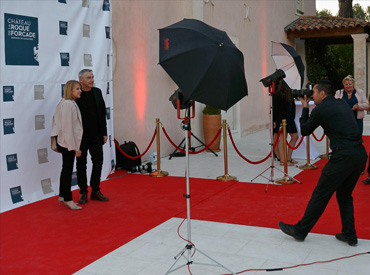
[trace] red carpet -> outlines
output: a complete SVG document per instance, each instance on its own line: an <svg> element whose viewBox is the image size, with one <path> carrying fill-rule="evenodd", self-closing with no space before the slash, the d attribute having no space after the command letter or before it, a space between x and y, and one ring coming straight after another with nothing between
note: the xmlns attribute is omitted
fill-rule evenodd
<svg viewBox="0 0 370 275"><path fill-rule="evenodd" d="M185 191L185 179L177 177L153 178L146 175L129 174L121 177L115 177L101 184L103 193L110 198L110 202L106 203L91 201L80 211L72 211L57 205L57 197L51 198L0 214L0 237L1 241L0 256L1 263L0 274L70 274L75 272L154 227L173 217L186 217L186 201L182 196ZM266 194L266 185L247 183L223 183L219 181L190 178L191 199L191 219L276 228L279 220L289 223L296 223L302 215L322 169L301 172L296 178L304 183L285 186L270 185ZM368 211L370 207L370 186L359 182L354 191L356 226L359 238L370 239L370 224ZM341 230L338 208L334 197L312 232L327 234L335 234ZM315 164L322 168L326 161L322 160ZM76 200L79 195L76 190L73 194ZM365 174L360 180L365 179Z"/></svg>

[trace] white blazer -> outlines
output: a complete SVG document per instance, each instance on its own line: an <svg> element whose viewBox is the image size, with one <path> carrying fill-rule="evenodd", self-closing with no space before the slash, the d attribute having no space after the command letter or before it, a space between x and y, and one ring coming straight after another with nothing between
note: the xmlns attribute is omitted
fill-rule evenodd
<svg viewBox="0 0 370 275"><path fill-rule="evenodd" d="M359 108L357 111L357 119L363 119L365 116L365 110L368 110L369 108L369 102L365 95L364 91L360 89L355 89L356 91L355 95L357 99ZM337 90L335 94L335 98L342 98L344 90L342 88L341 90Z"/></svg>
<svg viewBox="0 0 370 275"><path fill-rule="evenodd" d="M70 151L76 151L80 150L80 148L83 132L82 122L81 115L80 111L75 101L62 99L61 100L56 107L53 117L52 125L52 129L51 136L57 136L57 143L62 147L66 148Z"/></svg>

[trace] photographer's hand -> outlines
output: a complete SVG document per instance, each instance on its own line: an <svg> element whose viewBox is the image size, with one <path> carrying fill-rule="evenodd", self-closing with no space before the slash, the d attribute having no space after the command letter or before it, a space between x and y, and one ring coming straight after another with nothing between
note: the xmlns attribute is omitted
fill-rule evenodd
<svg viewBox="0 0 370 275"><path fill-rule="evenodd" d="M310 98L305 95L304 96L303 98L300 98L301 104L302 102L302 107L304 108L308 108L309 106L309 104Z"/></svg>

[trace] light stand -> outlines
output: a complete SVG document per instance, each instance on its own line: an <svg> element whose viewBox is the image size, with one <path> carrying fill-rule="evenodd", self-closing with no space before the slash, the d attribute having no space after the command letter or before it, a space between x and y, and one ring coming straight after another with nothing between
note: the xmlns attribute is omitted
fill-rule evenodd
<svg viewBox="0 0 370 275"><path fill-rule="evenodd" d="M186 194L182 194L186 198L187 212L187 243L185 247L174 257L175 261L169 269L165 274L169 274L183 267L188 266L191 264L198 264L221 267L234 275L235 273L218 262L198 249L194 245L191 241L191 230L190 207L190 195L189 172L189 151L190 127L190 119L195 117L194 105L193 103L193 108L192 117L190 117L190 107L188 107L185 117L181 118L180 116L179 99L177 103L178 117L179 119L183 119L182 126L185 131L185 141L186 163L185 171L186 183ZM209 259L214 262L214 264L198 263L192 260L192 249L194 249ZM175 268L174 267L181 257L180 256L184 257L186 259L186 263ZM184 255L187 250L187 256Z"/></svg>
<svg viewBox="0 0 370 275"><path fill-rule="evenodd" d="M263 171L250 181L252 182L257 178L261 176L262 177L268 180L265 192L267 192L270 183L275 183L274 176L274 168L284 174L284 176L291 178L288 174L281 170L275 167L274 162L274 152L273 131L273 112L272 97L275 92L275 81L272 81L268 87L269 91L270 101L270 145L271 163L270 167L269 167ZM268 177L264 176L264 174L267 170L271 169L270 177Z"/></svg>
<svg viewBox="0 0 370 275"><path fill-rule="evenodd" d="M190 107L187 107L185 112L186 112L185 118L184 119L188 118L189 132L191 133L188 135L189 141L189 143L191 143L191 137L195 138L201 145L197 147L203 146L206 147L206 144L203 142L197 137L192 133L191 129L190 109ZM181 157L185 156L185 153L180 152L176 152L179 150L177 148L170 154L169 159L170 159L173 157ZM181 147L183 143L184 143L186 138L183 138L183 139L178 146L180 148L184 150L185 150L185 145L182 147ZM217 157L218 155L210 148L207 149ZM190 147L190 145L189 146L189 151L192 150L190 151L194 152L196 147ZM193 101L192 107L193 113L195 109L194 107L194 103ZM179 111L178 113L178 118L179 116ZM192 118L194 118L194 116L191 117Z"/></svg>

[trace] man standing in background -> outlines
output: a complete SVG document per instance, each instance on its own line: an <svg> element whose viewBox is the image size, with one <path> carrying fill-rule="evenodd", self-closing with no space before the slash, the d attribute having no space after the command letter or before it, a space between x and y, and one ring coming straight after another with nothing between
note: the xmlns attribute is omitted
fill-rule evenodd
<svg viewBox="0 0 370 275"><path fill-rule="evenodd" d="M81 145L81 156L77 160L77 178L81 196L80 195L79 204L86 204L88 200L87 197L87 152L90 152L92 163L92 171L90 180L91 194L91 199L105 202L110 200L100 192L100 183L103 160L103 146L107 141L106 112L105 102L102 96L102 91L98 88L94 87L94 76L92 70L88 69L84 69L79 72L79 79L82 89L81 97L76 101L81 113L83 128L83 135Z"/></svg>

